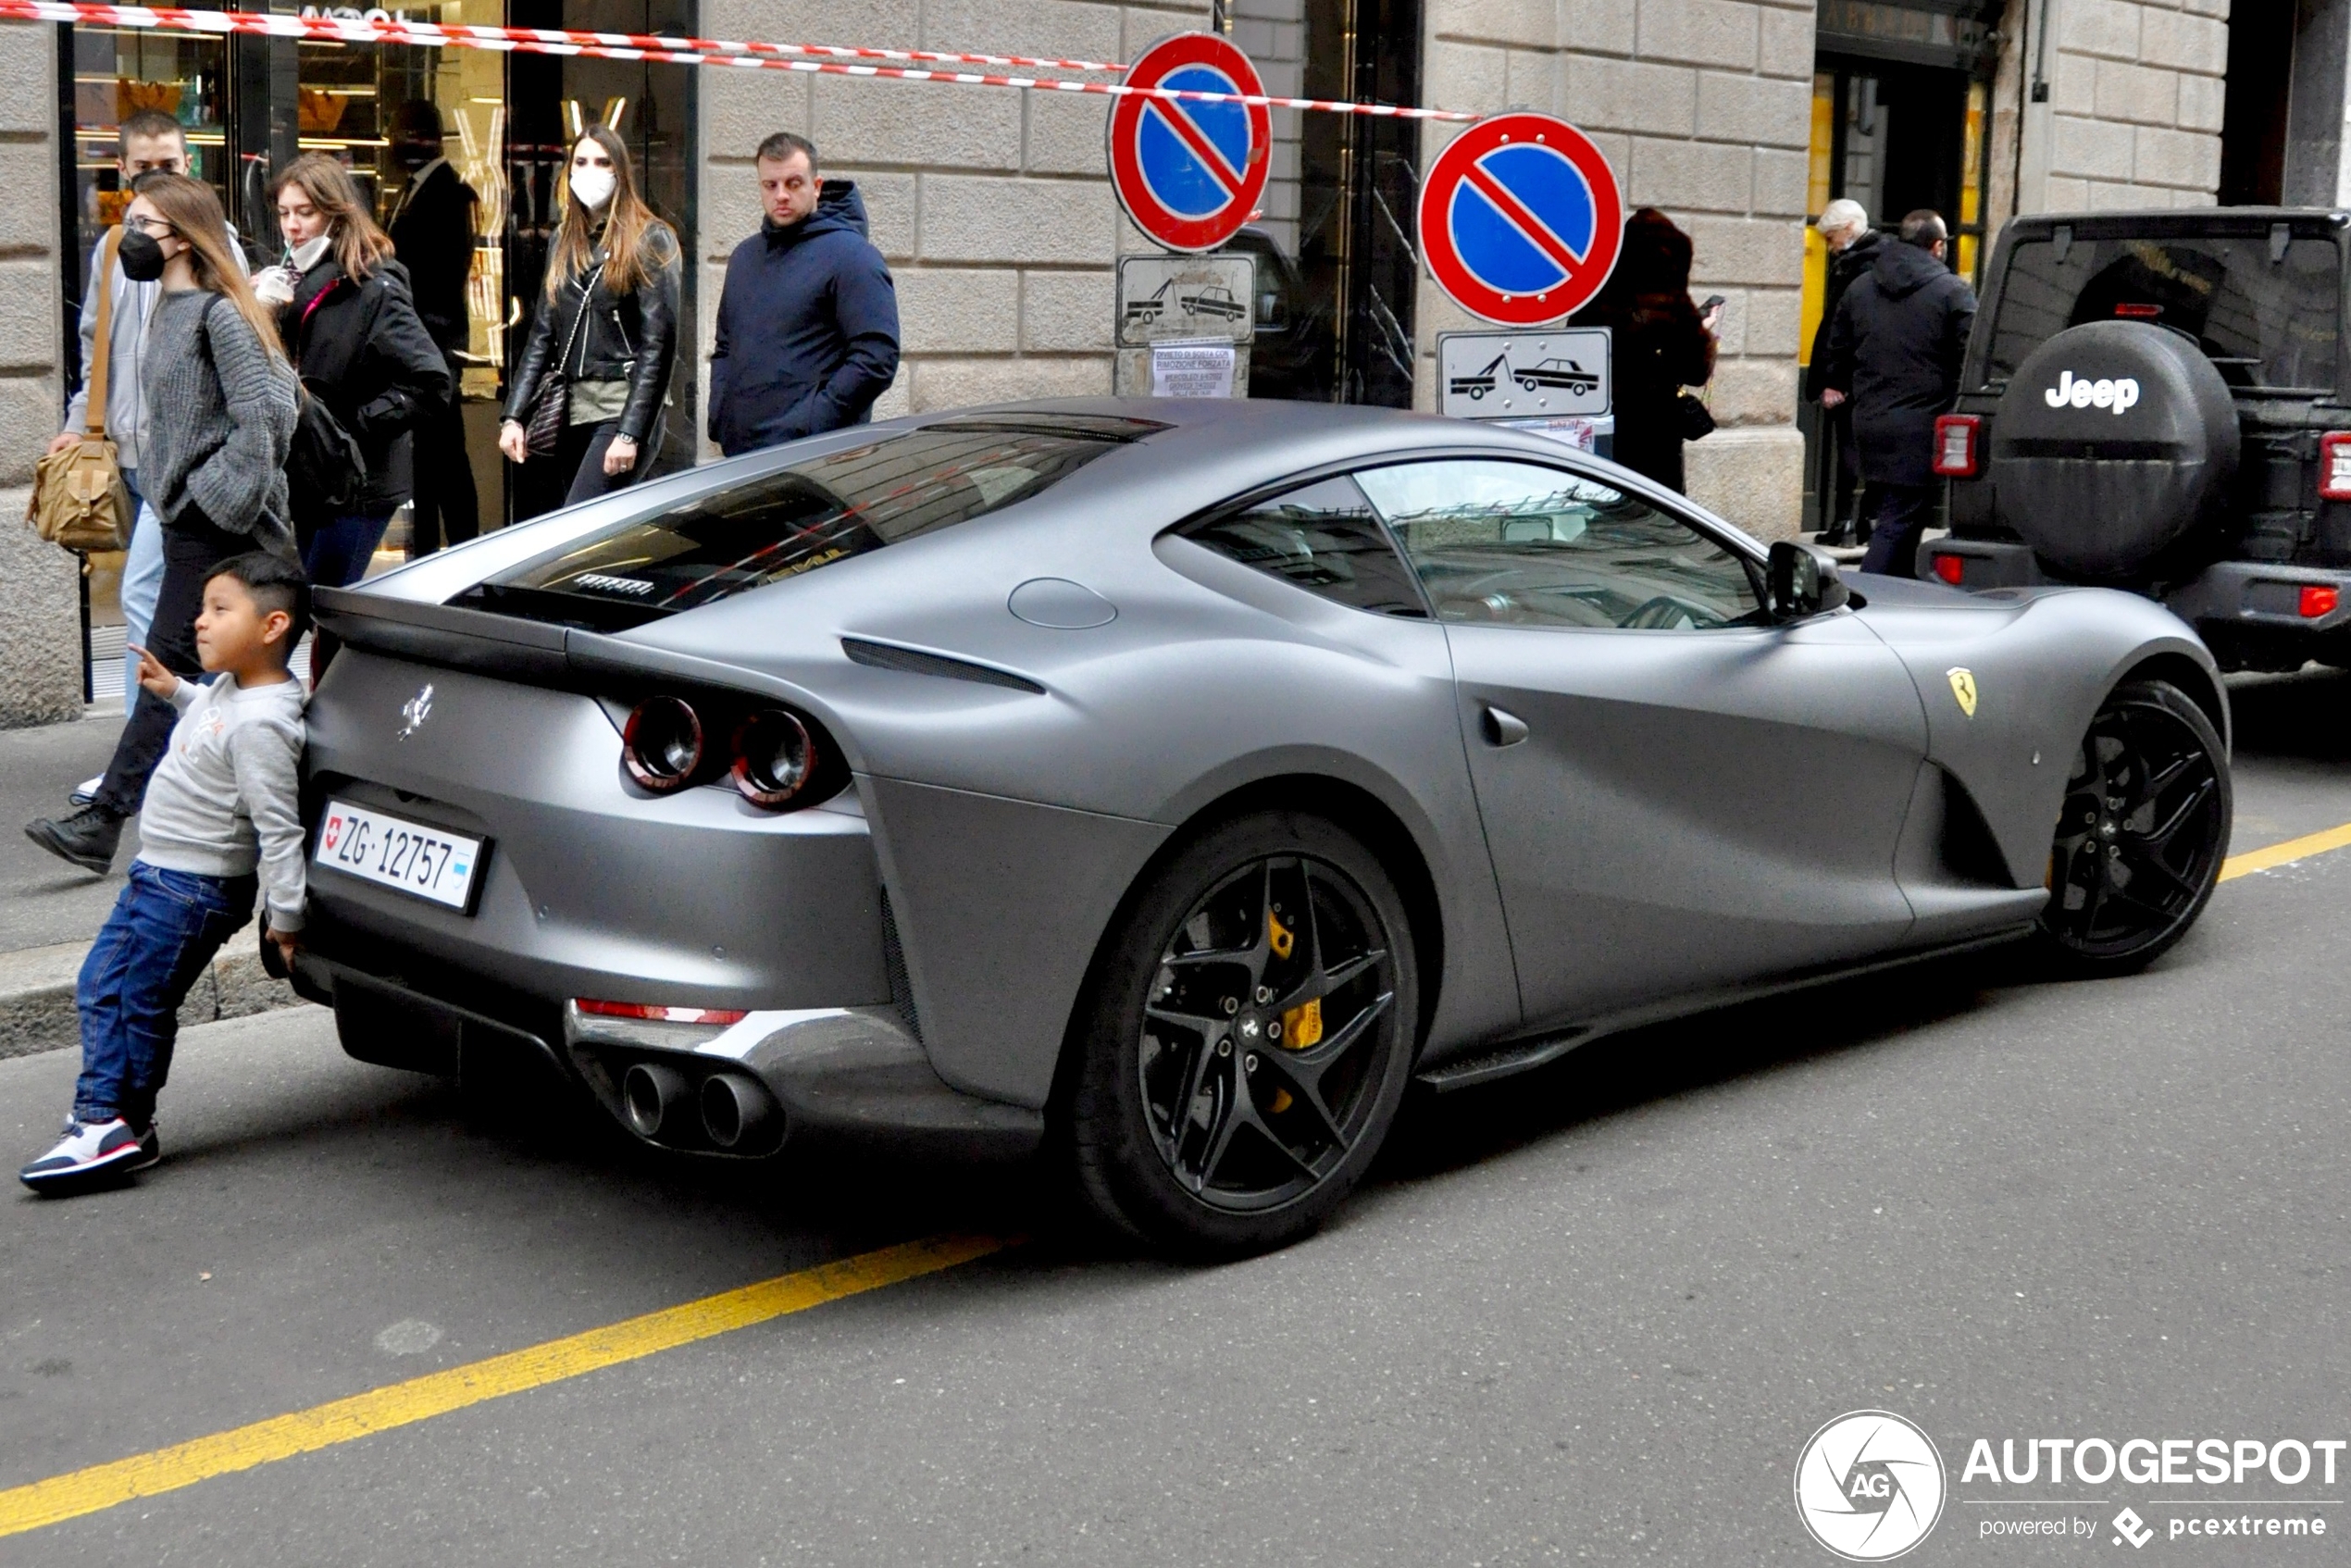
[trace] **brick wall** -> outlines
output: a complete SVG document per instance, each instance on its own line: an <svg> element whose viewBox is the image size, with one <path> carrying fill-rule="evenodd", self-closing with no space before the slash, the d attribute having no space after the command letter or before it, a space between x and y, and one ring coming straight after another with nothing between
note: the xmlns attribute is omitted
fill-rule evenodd
<svg viewBox="0 0 2351 1568"><path fill-rule="evenodd" d="M81 667L75 557L41 541L20 525L34 462L56 430L62 401L59 370L62 333L59 289L56 28L8 23L0 34L0 184L11 198L0 206L0 727L17 727L78 716L81 709Z"/></svg>
<svg viewBox="0 0 2351 1568"><path fill-rule="evenodd" d="M1746 0L1428 0L1424 102L1480 113L1514 106L1548 109L1586 130L1611 161L1631 204L1661 206L1695 240L1694 295L1722 292L1728 299L1710 405L1723 429L1686 449L1690 494L1761 538L1793 536L1800 516L1802 443L1793 426L1814 28L1812 6ZM1436 333L1477 327L1424 280L1419 297L1422 406L1431 405ZM1449 128L1433 123L1423 131L1424 165L1450 137Z"/></svg>

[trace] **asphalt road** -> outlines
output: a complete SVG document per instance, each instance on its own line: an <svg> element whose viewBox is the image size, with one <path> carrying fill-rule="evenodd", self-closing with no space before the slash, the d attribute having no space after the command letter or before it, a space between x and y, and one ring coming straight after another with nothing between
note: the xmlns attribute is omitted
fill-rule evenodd
<svg viewBox="0 0 2351 1568"><path fill-rule="evenodd" d="M58 1203L0 1196L0 1510L6 1489L941 1230L1041 1237L961 1267L0 1541L0 1563L1824 1563L1791 1498L1798 1450L1824 1421L1866 1406L1905 1414L1934 1437L1951 1477L1944 1518L1906 1563L2135 1559L2106 1524L2126 1503L2157 1528L2149 1558L2252 1563L2342 1562L2351 1532L2350 1454L2332 1485L2030 1486L1960 1477L1975 1438L2351 1438L2350 1238L2348 850L2226 883L2199 928L2148 975L2110 984L2034 985L1996 957L1828 988L1598 1044L1542 1075L1412 1107L1376 1178L1323 1237L1275 1257L1204 1271L1101 1254L1057 1239L1046 1204L1022 1175L897 1169L832 1158L747 1172L644 1153L588 1121L349 1062L317 1011L214 1025L187 1036L162 1123L170 1160L130 1190ZM2245 682L2238 772L2240 851L2351 821L2351 678ZM35 1150L67 1100L74 1062L56 1054L0 1063L0 1147ZM2171 1519L2281 1514L2329 1521L2323 1538L2169 1539ZM1992 1520L2092 1520L2081 1537L1987 1536Z"/></svg>

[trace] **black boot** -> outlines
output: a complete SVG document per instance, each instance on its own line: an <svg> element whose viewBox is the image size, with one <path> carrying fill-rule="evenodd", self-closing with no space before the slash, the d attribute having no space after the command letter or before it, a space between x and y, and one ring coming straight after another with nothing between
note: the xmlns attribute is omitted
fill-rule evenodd
<svg viewBox="0 0 2351 1568"><path fill-rule="evenodd" d="M94 803L62 819L37 819L26 825L25 834L36 843L62 858L99 876L108 874L118 845L124 818L103 806Z"/></svg>

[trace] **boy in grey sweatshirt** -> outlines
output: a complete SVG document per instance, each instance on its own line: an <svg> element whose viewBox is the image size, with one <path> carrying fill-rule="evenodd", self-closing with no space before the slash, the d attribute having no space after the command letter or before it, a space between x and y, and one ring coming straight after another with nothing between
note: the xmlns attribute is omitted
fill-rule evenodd
<svg viewBox="0 0 2351 1568"><path fill-rule="evenodd" d="M169 1069L180 1002L228 938L244 926L265 889L265 934L289 960L298 945L305 898L305 837L298 805L298 768L304 744L304 687L288 672L287 658L308 619L307 586L298 566L257 551L225 561L205 584L194 640L209 685L182 680L142 651L140 685L179 710L167 754L151 778L141 819L141 847L125 888L81 969L77 990L84 1060L72 1114L60 1142L19 1172L24 1184L39 1191L67 1191L151 1166L160 1158L153 1111Z"/></svg>

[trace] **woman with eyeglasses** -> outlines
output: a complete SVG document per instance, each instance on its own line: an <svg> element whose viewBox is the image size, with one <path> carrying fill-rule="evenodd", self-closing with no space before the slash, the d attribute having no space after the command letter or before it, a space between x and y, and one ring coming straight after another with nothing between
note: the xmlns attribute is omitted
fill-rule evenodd
<svg viewBox="0 0 2351 1568"><path fill-rule="evenodd" d="M500 436L501 451L516 465L535 456L532 431L561 421L551 460L570 480L566 504L592 498L642 478L658 455L661 422L676 347L682 252L675 232L639 197L625 143L607 127L594 126L577 141L568 168L563 214L552 245L543 293L513 380ZM543 407L541 399L560 399L556 409Z"/></svg>
<svg viewBox="0 0 2351 1568"><path fill-rule="evenodd" d="M294 480L292 497L305 570L314 585L342 588L363 578L393 515L413 495L413 428L445 404L452 392L447 366L415 307L409 278L348 170L331 156L315 153L299 157L273 182L270 193L288 253L284 263L255 277L256 291L278 310L279 328L304 387L355 441L366 470L332 495L318 493L315 481Z"/></svg>
<svg viewBox="0 0 2351 1568"><path fill-rule="evenodd" d="M139 469L143 491L162 522L165 570L145 648L176 675L201 678L193 633L205 582L223 561L256 549L297 560L284 468L297 416L295 379L280 344L274 317L248 285L219 203L209 186L182 175L155 172L139 180L118 255L128 278L162 284L146 330L140 383L146 412ZM111 867L124 819L136 812L178 716L172 703L142 691L93 803L66 818L28 823L27 835L59 856L102 876Z"/></svg>

